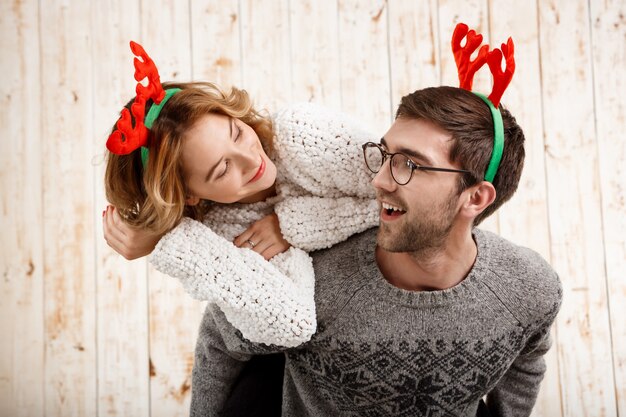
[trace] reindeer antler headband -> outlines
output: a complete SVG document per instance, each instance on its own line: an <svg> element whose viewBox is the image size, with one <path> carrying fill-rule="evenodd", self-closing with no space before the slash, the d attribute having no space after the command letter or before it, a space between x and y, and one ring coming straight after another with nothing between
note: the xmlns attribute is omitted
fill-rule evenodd
<svg viewBox="0 0 626 417"><path fill-rule="evenodd" d="M106 148L114 154L126 155L141 147L142 164L146 166L148 155L148 131L152 126L167 101L181 89L175 89L163 90L157 68L142 46L135 42L131 41L130 46L132 53L143 60L134 57L135 72L134 77L137 82L136 91L136 97L129 111L126 107L122 110L121 115L116 124L116 130L112 132L106 143ZM146 102L151 99L153 104L146 115L145 109ZM145 87L140 82L147 77L148 83Z"/></svg>
<svg viewBox="0 0 626 417"><path fill-rule="evenodd" d="M496 48L490 51L488 45L481 46L475 59L470 59L471 54L481 45L483 38L481 34L476 34L475 30L469 30L467 24L457 23L452 38L452 48L458 70L459 79L461 88L471 91L474 74L487 62L493 76L494 84L491 94L487 97L479 93L474 92L489 106L494 123L494 145L491 158L485 174L485 180L492 183L498 169L504 148L504 133L502 116L498 108L502 95L509 84L515 71L514 45L510 36L506 44L501 44L501 48ZM501 66L503 55L506 63L506 69L502 71ZM461 47L461 39L468 37L465 46Z"/></svg>

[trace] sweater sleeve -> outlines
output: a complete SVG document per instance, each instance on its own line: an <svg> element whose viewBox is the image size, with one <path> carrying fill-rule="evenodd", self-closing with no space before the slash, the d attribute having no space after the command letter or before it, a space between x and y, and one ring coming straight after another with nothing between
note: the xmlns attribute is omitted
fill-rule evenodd
<svg viewBox="0 0 626 417"><path fill-rule="evenodd" d="M378 223L378 208L371 183L372 175L365 166L362 155L361 144L375 140L373 135L363 130L360 124L346 115L309 103L300 103L283 110L275 118L276 139L275 143L276 159L279 175L279 192L283 199L275 207L283 235L292 245L310 251L329 247L371 227Z"/></svg>
<svg viewBox="0 0 626 417"><path fill-rule="evenodd" d="M278 169L279 179L278 184L280 193L284 196L308 194L321 197L337 197L350 196L374 199L375 193L370 183L374 175L366 168L363 158L361 145L366 142L378 140L374 135L364 130L358 122L346 115L311 103L298 103L283 110L274 117L274 129L276 134L274 143L275 161Z"/></svg>
<svg viewBox="0 0 626 417"><path fill-rule="evenodd" d="M544 355L548 352L551 345L550 330L547 326L531 337L524 350L515 360L509 369L494 388L487 396L487 404L492 416L500 417L526 417L530 415L536 401L540 386L546 370Z"/></svg>
<svg viewBox="0 0 626 417"><path fill-rule="evenodd" d="M208 227L201 223L185 217L179 225L161 239L149 259L153 266L161 272L179 279L187 292L195 298L215 303L223 312L230 323L241 332L244 337L253 342L289 347L298 345L310 339L316 328L314 294L314 273L311 259L304 251L292 247L287 251L276 256L269 263L260 255L246 248L239 248L215 233Z"/></svg>
<svg viewBox="0 0 626 417"><path fill-rule="evenodd" d="M327 198L312 196L302 196L300 197L291 197L276 205L275 209L284 238L294 246L309 252L330 247L348 238L353 235L364 231L377 225L379 220L377 200L354 197Z"/></svg>
<svg viewBox="0 0 626 417"><path fill-rule="evenodd" d="M487 405L493 416L504 417L525 417L530 416L538 395L540 385L546 371L545 356L552 344L550 330L561 306L563 292L557 274L552 271L546 263L542 261L547 279L542 281L542 297L536 297L534 309L529 302L526 309L536 311L530 318L529 331L530 335L520 353L503 376L492 390L487 394ZM526 279L525 284L529 289L533 284L533 279Z"/></svg>

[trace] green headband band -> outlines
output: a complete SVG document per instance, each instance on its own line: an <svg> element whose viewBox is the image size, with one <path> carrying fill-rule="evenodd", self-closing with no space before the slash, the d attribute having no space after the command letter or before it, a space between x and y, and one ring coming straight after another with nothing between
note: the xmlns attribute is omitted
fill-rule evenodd
<svg viewBox="0 0 626 417"><path fill-rule="evenodd" d="M498 170L502 156L504 145L504 133L502 116L500 112L484 94L473 92L479 97L489 106L494 124L494 143L491 158L486 171L484 179L487 181L492 183Z"/></svg>
<svg viewBox="0 0 626 417"><path fill-rule="evenodd" d="M144 124L147 129L151 129L154 122L158 117L163 107L168 100L175 94L182 90L178 88L167 89L165 96L159 104L153 104L150 108L144 120ZM147 165L148 155L148 148L143 146L141 148L141 156L143 168L145 169Z"/></svg>

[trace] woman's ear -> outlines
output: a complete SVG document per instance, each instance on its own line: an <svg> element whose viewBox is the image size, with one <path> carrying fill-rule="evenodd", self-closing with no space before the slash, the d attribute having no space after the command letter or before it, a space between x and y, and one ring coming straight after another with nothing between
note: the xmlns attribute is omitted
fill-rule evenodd
<svg viewBox="0 0 626 417"><path fill-rule="evenodd" d="M483 212L488 206L492 204L496 197L496 190L492 183L485 181L481 181L480 183L473 186L463 192L467 194L466 199L461 209L467 217L475 218Z"/></svg>
<svg viewBox="0 0 626 417"><path fill-rule="evenodd" d="M185 201L186 205L190 206L194 206L198 204L200 202L200 198L195 196L187 196Z"/></svg>

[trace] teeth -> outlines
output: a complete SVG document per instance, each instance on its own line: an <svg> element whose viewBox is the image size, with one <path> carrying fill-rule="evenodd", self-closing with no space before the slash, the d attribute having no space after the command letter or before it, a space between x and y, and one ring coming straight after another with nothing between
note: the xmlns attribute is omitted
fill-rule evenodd
<svg viewBox="0 0 626 417"><path fill-rule="evenodd" d="M403 212L406 211L398 207L390 205L390 204L383 202L381 203L383 208L388 210L401 211Z"/></svg>

